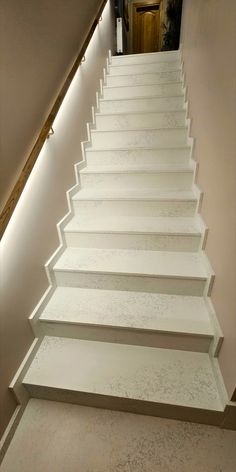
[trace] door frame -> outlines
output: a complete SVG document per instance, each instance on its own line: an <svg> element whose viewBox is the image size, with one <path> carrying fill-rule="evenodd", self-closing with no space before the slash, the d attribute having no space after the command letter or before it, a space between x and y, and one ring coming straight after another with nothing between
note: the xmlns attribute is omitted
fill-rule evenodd
<svg viewBox="0 0 236 472"><path fill-rule="evenodd" d="M155 5L159 5L160 15L160 25L159 44L159 50L161 49L162 41L162 34L163 14L163 0L142 0L144 1L136 2L132 3L132 52L135 53L133 52L134 46L135 33L136 13L136 8L142 6Z"/></svg>

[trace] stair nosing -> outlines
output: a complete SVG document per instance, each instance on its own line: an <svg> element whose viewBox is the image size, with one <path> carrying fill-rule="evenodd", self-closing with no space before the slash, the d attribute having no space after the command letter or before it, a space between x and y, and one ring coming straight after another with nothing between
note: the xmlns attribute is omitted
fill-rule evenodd
<svg viewBox="0 0 236 472"><path fill-rule="evenodd" d="M134 147L133 148L127 147L116 149L118 148L96 148L93 146L89 147L89 146L85 148L85 151L94 152L101 151L105 152L116 151L120 151L141 150L142 152L146 150L166 151L168 148L164 147L148 147L144 148ZM176 145L175 147L171 148L169 148L171 151L178 150L188 150L190 151L191 150L191 146L186 144L187 145L181 146Z"/></svg>
<svg viewBox="0 0 236 472"><path fill-rule="evenodd" d="M162 274L156 274L143 272L143 273L118 271L108 271L107 269L103 270L104 269L98 270L91 269L67 268L62 268L53 266L53 272L75 273L78 274L95 274L97 275L102 274L120 276L130 277L149 278L155 278L159 279L162 278L166 279L189 280L205 281L208 279L207 275L204 276L190 275Z"/></svg>
<svg viewBox="0 0 236 472"><path fill-rule="evenodd" d="M143 66L150 65L163 64L163 63L167 64L171 64L175 62L179 62L180 64L180 58L177 58L169 61L165 61L149 62L145 62L129 63L127 64L123 63L117 64L111 63L110 62L109 67L115 67L132 66ZM164 72L163 70L162 72Z"/></svg>
<svg viewBox="0 0 236 472"><path fill-rule="evenodd" d="M120 74L114 75L109 73L108 72L107 77L127 77L139 75L146 76L146 75L161 74L176 72L178 72L182 73L182 71L181 67L178 68L173 70L161 71L156 71L142 72L126 74ZM139 84L142 85L146 85L144 84ZM136 85L138 85L137 83Z"/></svg>
<svg viewBox="0 0 236 472"><path fill-rule="evenodd" d="M114 58L118 60L118 59L126 57L142 57L148 55L153 56L158 54L163 55L180 54L180 50L178 49L174 49L176 50L166 51L157 51L145 53L130 54L126 54L121 56L117 55L112 55L111 58L114 59Z"/></svg>
<svg viewBox="0 0 236 472"><path fill-rule="evenodd" d="M180 79L179 81L163 82L160 84L155 83L141 84L120 85L103 85L103 89L113 89L115 88L120 89L130 87L143 87L161 85L159 86L174 85L182 85L183 88L183 83Z"/></svg>
<svg viewBox="0 0 236 472"><path fill-rule="evenodd" d="M194 332L180 331L174 331L170 329L147 328L143 328L134 326L125 326L117 324L110 324L90 322L85 322L65 320L58 319L52 318L53 319L40 317L39 320L40 323L66 324L70 325L81 326L86 326L106 328L118 329L127 331L148 332L166 334L181 335L185 337L189 336L198 338L199 337L210 339L214 337L214 333L210 334L202 332L197 332L199 333Z"/></svg>
<svg viewBox="0 0 236 472"><path fill-rule="evenodd" d="M99 133L109 133L113 132L117 133L122 132L129 132L138 131L140 134L140 131L145 131L143 132L150 131L156 131L154 132L165 131L170 132L174 130L188 130L188 126L187 125L183 126L181 124L181 126L169 128L165 127L155 128L142 128L120 129L105 130L95 129L91 129L90 132L94 134Z"/></svg>
<svg viewBox="0 0 236 472"><path fill-rule="evenodd" d="M72 198L73 201L81 200L90 201L104 200L113 201L163 201L170 202L174 200L176 202L182 202L186 201L197 202L197 198L196 196L183 198L183 199L171 197L167 198L153 197L154 198L148 197L149 198L141 197L142 198L134 197L127 197L129 196L123 197L109 197L105 195L101 196L97 196L82 198L78 198L76 193Z"/></svg>
<svg viewBox="0 0 236 472"><path fill-rule="evenodd" d="M146 110L135 112L136 111L118 112L96 112L95 115L97 117L123 115L136 115L134 116L141 114L141 115L145 114L152 115L157 114L159 115L164 114L177 113L181 113L186 114L187 110L186 109L176 110L172 109L174 110L162 111L158 111L160 110L154 111L156 110L144 111Z"/></svg>
<svg viewBox="0 0 236 472"><path fill-rule="evenodd" d="M103 174L149 174L154 175L152 174L175 173L193 173L194 169L189 168L164 169L156 169L154 168L149 170L145 169L136 169L138 168L130 169L121 169L117 168L106 170L108 169L103 169L102 166L98 169L92 169L92 170L85 168L80 171L80 174L84 175Z"/></svg>
<svg viewBox="0 0 236 472"><path fill-rule="evenodd" d="M120 101L126 101L130 100L143 99L143 100L148 99L155 99L153 98L161 99L180 98L184 98L184 91L183 93L175 95L167 95L165 96L161 95L157 95L139 96L123 98L105 98L101 97L99 100L99 102Z"/></svg>
<svg viewBox="0 0 236 472"><path fill-rule="evenodd" d="M85 229L87 228L81 229L75 229L77 228L68 229L65 227L63 231L66 233L75 233L104 234L117 234L138 235L153 235L174 236L182 236L186 237L201 236L201 234L199 231L188 233L181 232L155 231L150 231L146 230L146 231L117 230L112 230L108 229L104 230L100 230L95 228L93 229Z"/></svg>

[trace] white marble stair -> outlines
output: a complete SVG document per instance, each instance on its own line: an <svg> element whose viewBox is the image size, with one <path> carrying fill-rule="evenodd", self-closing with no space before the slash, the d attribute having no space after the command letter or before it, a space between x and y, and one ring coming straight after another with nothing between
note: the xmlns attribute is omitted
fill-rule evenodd
<svg viewBox="0 0 236 472"><path fill-rule="evenodd" d="M107 149L104 148L99 150L93 147L86 147L86 159L87 165L92 165L101 166L105 165L116 166L126 166L129 168L133 166L148 166L152 167L157 166L164 167L172 165L175 166L189 166L190 148L189 146L182 146L184 147L168 148L159 148L127 149L129 148L117 149L113 148Z"/></svg>
<svg viewBox="0 0 236 472"><path fill-rule="evenodd" d="M105 289L130 290L176 294L181 294L201 296L206 292L208 283L208 275L203 263L201 253L175 252L133 250L85 248L67 248L53 267L53 272L57 285L61 286L86 287Z"/></svg>
<svg viewBox="0 0 236 472"><path fill-rule="evenodd" d="M218 375L217 356L222 340L222 335L208 297L212 286L214 275L203 250L207 231L197 212L200 193L194 183L196 165L191 157L192 147L179 52L145 54L111 58L97 97L97 106L92 111L93 121L88 127L88 141L83 143L83 163L76 166L77 186L68 193L70 212L59 224L61 245L46 265L47 273L51 285L32 315L30 321L35 334L42 342L23 380L23 387L34 397L68 402L213 424L220 424L224 407L224 395Z"/></svg>
<svg viewBox="0 0 236 472"><path fill-rule="evenodd" d="M83 339L158 347L168 349L189 350L198 352L208 352L214 335L213 328L204 298L198 297L181 296L139 292L103 290L66 287L57 287L39 318L41 335L68 337Z"/></svg>
<svg viewBox="0 0 236 472"><path fill-rule="evenodd" d="M172 96L179 95L183 94L183 87L182 82L167 82L169 83L141 85L119 86L118 87L112 86L103 86L103 98L112 100L117 98L120 99L143 97L157 96L166 97Z"/></svg>
<svg viewBox="0 0 236 472"><path fill-rule="evenodd" d="M131 64L126 63L126 64L118 63L118 59L112 58L112 62L109 67L109 75L129 75L149 73L163 72L180 70L180 64L179 60L169 61L170 62L162 61L156 61L144 63L138 63L138 62Z"/></svg>
<svg viewBox="0 0 236 472"><path fill-rule="evenodd" d="M184 101L184 97L183 93L172 96L168 96L166 97L158 96L155 94L149 97L123 98L107 99L101 98L99 101L99 111L102 113L111 113L115 112L120 113L124 113L153 112L157 111L161 112L165 112L183 110L185 109Z"/></svg>
<svg viewBox="0 0 236 472"><path fill-rule="evenodd" d="M164 51L166 52L161 52L134 54L114 56L112 58L112 66L116 65L127 64L129 65L134 64L164 63L163 62L170 64L173 62L180 61L180 52L178 51Z"/></svg>
<svg viewBox="0 0 236 472"><path fill-rule="evenodd" d="M74 212L82 216L101 217L110 215L123 216L178 216L185 217L194 216L197 205L197 198L193 191L189 190L181 191L159 191L155 189L149 189L139 188L138 190L128 189L123 189L121 193L118 189L89 189L83 188L72 197L72 201Z"/></svg>
<svg viewBox="0 0 236 472"><path fill-rule="evenodd" d="M156 129L161 128L176 128L185 126L186 122L186 113L185 109L180 111L158 112L150 112L128 113L112 113L108 114L100 113L96 113L95 118L96 128L100 130L130 129L140 129L144 128L146 129L155 127Z"/></svg>
<svg viewBox="0 0 236 472"><path fill-rule="evenodd" d="M202 233L198 222L195 218L167 217L141 217L109 216L101 218L92 218L76 215L71 220L64 228L64 233L67 246L72 247L85 247L108 248L154 250L177 251L197 251L200 246L202 238Z"/></svg>
<svg viewBox="0 0 236 472"><path fill-rule="evenodd" d="M127 188L132 189L149 188L150 190L154 189L165 190L189 190L192 186L194 171L190 166L175 166L170 166L163 167L153 166L134 166L129 168L128 166L88 166L80 171L80 179L82 188L105 189L113 188L113 190L117 189L121 191Z"/></svg>
<svg viewBox="0 0 236 472"><path fill-rule="evenodd" d="M28 371L23 380L23 384L31 396L47 399L64 401L108 408L183 419L190 419L213 424L218 422L223 408L216 383L212 366L208 354L121 344L89 341L65 338L45 337Z"/></svg>
<svg viewBox="0 0 236 472"><path fill-rule="evenodd" d="M91 137L91 145L97 148L109 148L112 146L119 149L125 147L129 148L164 147L170 147L183 146L187 144L187 126L175 128L146 129L120 130L107 130L109 131L93 129L90 131Z"/></svg>
<svg viewBox="0 0 236 472"><path fill-rule="evenodd" d="M112 75L110 74L106 76L106 86L118 86L139 85L158 84L172 82L177 82L181 80L182 75L180 68L179 70L163 72L150 73L122 75Z"/></svg>

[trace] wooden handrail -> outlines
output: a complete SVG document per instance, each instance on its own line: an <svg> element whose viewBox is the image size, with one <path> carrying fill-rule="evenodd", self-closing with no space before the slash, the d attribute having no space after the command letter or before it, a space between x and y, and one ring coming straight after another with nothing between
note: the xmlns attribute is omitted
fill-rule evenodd
<svg viewBox="0 0 236 472"><path fill-rule="evenodd" d="M32 170L51 128L69 87L85 54L87 48L100 19L107 0L102 0L96 16L92 24L84 42L74 63L57 97L52 107L50 112L45 121L37 139L23 168L19 177L6 203L0 216L0 238L1 238L7 226L30 174Z"/></svg>

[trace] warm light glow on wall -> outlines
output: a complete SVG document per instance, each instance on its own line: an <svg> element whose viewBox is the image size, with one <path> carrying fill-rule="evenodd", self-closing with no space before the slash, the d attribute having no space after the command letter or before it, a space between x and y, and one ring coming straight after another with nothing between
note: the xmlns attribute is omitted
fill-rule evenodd
<svg viewBox="0 0 236 472"><path fill-rule="evenodd" d="M110 21L111 7L109 0L103 10L102 17L95 30L85 54L85 61L81 63L68 90L68 91L55 120L53 126L54 133L44 144L32 171L29 177L10 220L1 241L1 251L9 250L16 239L18 228L24 224L26 208L29 204L33 188L41 185L48 172L47 166L49 161L48 154L52 155L52 148L56 149L65 135L73 124L71 121L72 108L81 101L85 99L82 84L82 79L88 74L91 67L96 61L96 50L100 37L102 29L108 27ZM95 105L95 95L92 99ZM32 216L35 210L32 208ZM80 120L84 120L83 115Z"/></svg>

